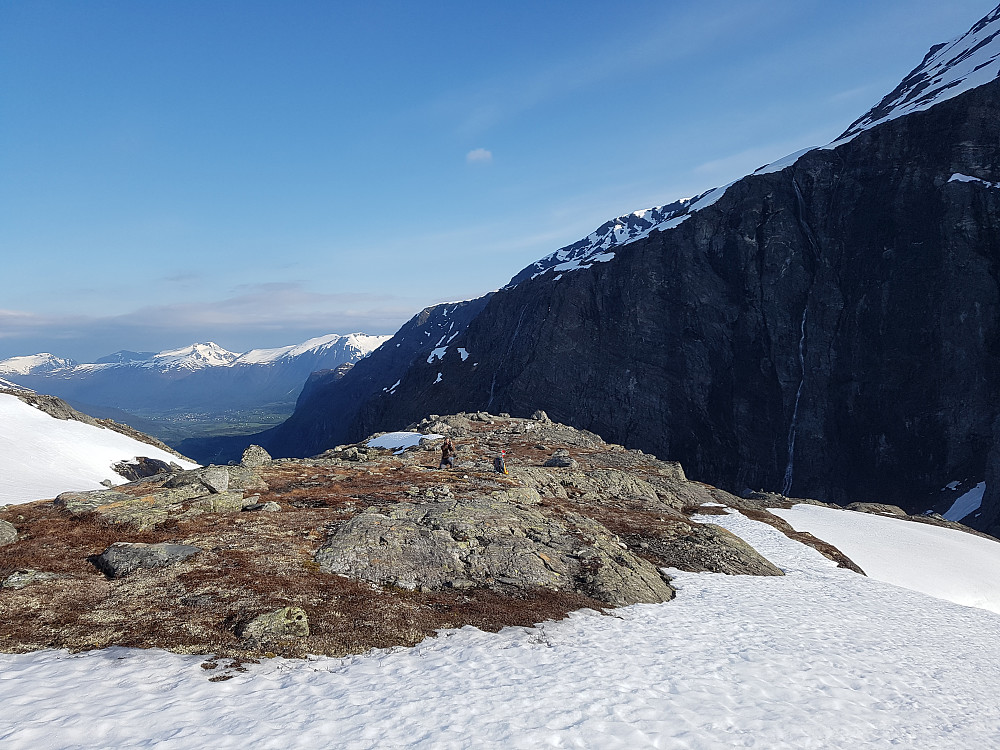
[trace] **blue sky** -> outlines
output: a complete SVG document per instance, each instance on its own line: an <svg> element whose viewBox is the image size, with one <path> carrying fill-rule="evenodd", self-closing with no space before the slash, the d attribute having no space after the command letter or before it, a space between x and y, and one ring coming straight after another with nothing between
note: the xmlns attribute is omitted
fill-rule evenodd
<svg viewBox="0 0 1000 750"><path fill-rule="evenodd" d="M526 264L585 235L610 217L702 192L801 148L831 141L917 65L930 46L961 34L994 6L991 2L752 0L681 2L404 2L107 1L0 1L0 357L46 351L86 361L118 349L158 350L211 339L232 350L288 344L327 332L389 333L429 303L474 297L501 286Z"/></svg>

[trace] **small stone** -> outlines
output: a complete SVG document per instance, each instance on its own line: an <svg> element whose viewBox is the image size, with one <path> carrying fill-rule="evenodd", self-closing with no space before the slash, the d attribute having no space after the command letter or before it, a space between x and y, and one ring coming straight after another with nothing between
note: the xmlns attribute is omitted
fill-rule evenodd
<svg viewBox="0 0 1000 750"><path fill-rule="evenodd" d="M546 412L542 410L537 410L531 415L533 420L547 423L551 421Z"/></svg>
<svg viewBox="0 0 1000 750"><path fill-rule="evenodd" d="M310 634L307 614L303 609L296 607L285 607L275 611L259 615L243 628L240 635L245 638L264 640L275 638L306 637Z"/></svg>
<svg viewBox="0 0 1000 750"><path fill-rule="evenodd" d="M273 501L269 501L264 503L253 503L249 505L245 505L242 509L243 512L256 512L260 511L265 512L281 512L281 506L277 503Z"/></svg>
<svg viewBox="0 0 1000 750"><path fill-rule="evenodd" d="M105 479L100 482L100 484L108 488L110 488L114 486L113 482L109 479Z"/></svg>
<svg viewBox="0 0 1000 750"><path fill-rule="evenodd" d="M270 455L263 447L256 445L250 445L243 453L241 461L241 465L248 468L256 468L271 463L272 459Z"/></svg>

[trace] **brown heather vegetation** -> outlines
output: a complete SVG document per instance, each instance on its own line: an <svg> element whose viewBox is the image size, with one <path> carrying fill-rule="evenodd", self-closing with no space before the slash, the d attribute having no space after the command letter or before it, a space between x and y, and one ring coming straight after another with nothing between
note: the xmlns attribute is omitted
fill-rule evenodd
<svg viewBox="0 0 1000 750"><path fill-rule="evenodd" d="M17 571L41 571L58 576L17 589L0 587L0 652L22 652L47 648L83 650L112 646L156 647L239 660L276 654L298 658L310 654L345 655L379 648L414 645L437 630L471 625L487 631L557 619L578 608L606 609L609 605L573 591L493 587L434 591L408 591L321 572L313 555L331 532L369 507L485 496L515 487L536 486L542 501L537 510L550 518L584 516L607 527L636 555L659 567L705 570L713 568L689 557L670 558L673 540L690 539L699 526L689 516L723 512L707 503L723 503L811 545L844 566L858 570L840 551L806 534L798 534L765 508L787 503L786 499L746 500L684 478L680 466L600 441L596 436L547 422L484 416L446 418L447 424L421 425L426 430L453 427L459 453L454 471L437 470L437 445L394 453L372 449L353 460L341 459L351 449L311 459L278 461L256 469L269 489L253 492L280 505L281 512L193 512L185 505L148 531L117 521L102 510L75 514L49 500L8 507L0 516L17 528L19 540L0 549L0 582ZM96 569L94 558L115 542L194 544L203 551L176 565L110 579ZM241 629L257 615L290 606L306 610L310 629L309 636L260 642L240 637ZM138 499L150 497L168 477L163 475L115 488ZM577 464L574 468L543 468L556 449L566 449ZM511 475L492 472L492 458L506 448Z"/></svg>

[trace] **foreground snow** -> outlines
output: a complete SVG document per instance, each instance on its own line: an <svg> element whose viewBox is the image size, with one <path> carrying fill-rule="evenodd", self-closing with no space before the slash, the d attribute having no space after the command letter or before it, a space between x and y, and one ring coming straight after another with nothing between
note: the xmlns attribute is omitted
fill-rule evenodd
<svg viewBox="0 0 1000 750"><path fill-rule="evenodd" d="M416 647L344 659L319 658L305 662L271 659L226 682L209 682L198 657L120 649L71 655L59 651L0 657L0 745L7 749L126 747L186 748L392 747L773 748L920 748L924 750L996 747L1000 736L1000 706L994 697L1000 669L996 647L1000 618L991 612L957 605L845 571L767 526L736 515L703 519L729 527L786 570L784 578L677 573L678 598L672 603L615 609L607 616L581 612L561 622L488 634L471 628L444 632Z"/></svg>
<svg viewBox="0 0 1000 750"><path fill-rule="evenodd" d="M14 504L55 497L62 492L102 489L101 480L110 480L119 485L127 481L113 471L112 464L142 456L176 463L186 468L193 468L197 465L146 443L139 442L120 433L71 420L59 420L9 394L0 394L0 504Z"/></svg>
<svg viewBox="0 0 1000 750"><path fill-rule="evenodd" d="M964 605L980 607L1000 614L1000 542L951 529L893 518L799 503L788 510L774 509L773 513L787 520L796 531L806 531L836 546L856 563L870 577Z"/></svg>

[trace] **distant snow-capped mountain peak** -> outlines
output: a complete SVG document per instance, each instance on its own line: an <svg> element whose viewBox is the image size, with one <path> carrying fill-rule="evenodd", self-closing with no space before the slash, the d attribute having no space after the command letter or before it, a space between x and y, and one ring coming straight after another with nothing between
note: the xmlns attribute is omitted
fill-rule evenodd
<svg viewBox="0 0 1000 750"><path fill-rule="evenodd" d="M150 360L139 363L144 366L170 370L179 369L192 370L215 366L225 366L230 364L238 358L239 354L226 350L213 342L199 343L173 350L161 351Z"/></svg>
<svg viewBox="0 0 1000 750"><path fill-rule="evenodd" d="M45 352L32 355L19 356L0 361L0 374L13 375L43 374L66 368L73 368L77 363L71 359L58 357L50 353Z"/></svg>
<svg viewBox="0 0 1000 750"><path fill-rule="evenodd" d="M332 334L313 338L297 345L266 349L255 349L241 355L234 361L234 365L249 364L267 364L289 359L310 353L319 354L339 346L356 352L364 357L391 337L387 336L376 336L360 333L353 333L348 335Z"/></svg>

